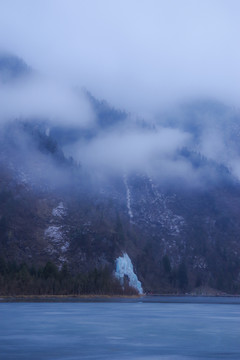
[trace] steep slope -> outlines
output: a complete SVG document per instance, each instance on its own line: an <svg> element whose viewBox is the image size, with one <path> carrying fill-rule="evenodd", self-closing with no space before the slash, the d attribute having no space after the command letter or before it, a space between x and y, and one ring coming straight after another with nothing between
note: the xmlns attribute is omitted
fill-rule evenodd
<svg viewBox="0 0 240 360"><path fill-rule="evenodd" d="M96 123L90 128L82 128L53 123L48 119L14 119L1 124L0 148L0 256L7 261L43 267L49 259L61 270L66 264L71 274L84 273L106 268L121 281L122 286L133 285L138 289L148 292L181 293L191 291L196 287L207 286L231 293L240 293L240 188L238 170L240 119L238 111L215 102L205 102L193 103L158 119L153 125L138 119L131 120L128 113L110 107L106 102L100 101L86 93L95 115ZM77 149L98 139L105 139L103 135L134 131L139 134L156 134L159 128L175 129L188 134L188 141L166 153L162 160L159 148L152 164L141 169L119 167L110 172L102 166L96 168L80 163L77 156L68 157L66 148ZM16 66L7 61L13 72L25 74L26 68L21 62ZM114 148L104 150L110 153Z"/></svg>
<svg viewBox="0 0 240 360"><path fill-rule="evenodd" d="M49 138L36 127L31 134L36 142L36 134L41 134L40 139L46 141L46 146L35 146L35 158L26 167L22 158L15 162L10 161L13 151L12 145L10 154L2 150L1 175L1 206L0 210L1 254L5 259L42 265L49 259L61 267L65 262L73 272L88 271L97 267L107 266L114 271L116 259L124 253L128 254L133 262L135 270L145 290L157 292L168 291L185 291L201 284L206 284L230 292L238 291L239 287L240 252L239 233L240 188L237 182L229 178L219 181L218 185L209 183L209 187L187 189L181 185L161 185L144 174L125 174L121 177L113 177L99 187L88 181L87 175L73 164L60 156L60 150L53 153L49 150ZM64 174L64 181L55 181L58 174ZM47 165L48 176L39 176ZM185 269L181 276L181 268Z"/></svg>

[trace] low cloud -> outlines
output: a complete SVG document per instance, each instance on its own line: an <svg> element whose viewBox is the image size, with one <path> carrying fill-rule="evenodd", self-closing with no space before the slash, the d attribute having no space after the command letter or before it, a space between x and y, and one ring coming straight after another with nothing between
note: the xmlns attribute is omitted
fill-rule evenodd
<svg viewBox="0 0 240 360"><path fill-rule="evenodd" d="M10 0L1 2L0 15L0 47L18 55L27 61L33 67L47 74L65 80L69 83L86 87L99 98L104 98L117 107L145 116L153 116L158 109L194 95L199 96L214 96L239 105L240 85L239 65L240 61L240 51L237 46L240 30L238 15L240 10L239 0L184 0L180 1L136 0L100 0L79 1L75 0L24 0L20 1Z"/></svg>
<svg viewBox="0 0 240 360"><path fill-rule="evenodd" d="M150 167L154 158L171 158L175 153L177 149L182 147L187 142L189 135L178 130L166 129L162 128L153 132L137 130L115 131L106 134L102 134L88 143L81 143L77 144L75 155L84 165L104 168L128 170L139 170Z"/></svg>
<svg viewBox="0 0 240 360"><path fill-rule="evenodd" d="M240 77L239 73L240 51L237 46L240 27L238 16L240 4L237 0L168 1L146 0L139 1L115 0L64 1L52 0L26 0L18 1L10 0L0 4L0 48L18 55L39 72L33 76L11 83L0 84L0 123L15 119L30 120L45 119L55 126L95 130L94 136L84 139L65 149L66 154L70 154L85 167L106 172L145 171L156 176L201 179L201 172L192 165L191 161L179 155L179 150L185 147L219 164L223 164L239 178L240 174L238 163L239 155L238 140L231 141L233 135L226 132L227 113L221 119L214 114L188 117L192 126L185 128L181 122L185 114L173 114L173 107L183 101L200 97L212 97L239 107L240 91ZM99 99L106 99L112 106L145 120L148 126L143 128L129 118L119 127L113 125L112 130L101 130L89 101L82 92L73 90L74 86L84 87ZM157 116L161 111L180 118L175 128L169 125L161 126L161 120ZM198 125L198 139L192 129Z"/></svg>
<svg viewBox="0 0 240 360"><path fill-rule="evenodd" d="M52 125L60 125L70 127L77 127L81 128L93 126L94 122L94 114L83 92L75 91L60 83L49 80L39 75L30 76L21 78L17 81L6 83L2 83L0 89L0 122L3 123L10 120L19 119L34 121L35 120L46 120Z"/></svg>
<svg viewBox="0 0 240 360"><path fill-rule="evenodd" d="M133 126L130 120L129 126L125 125L119 128L103 133L100 132L96 137L89 141L81 141L72 146L65 147L65 153L80 162L80 164L92 174L101 174L106 176L114 174L122 176L125 173L137 173L146 174L159 180L165 181L170 178L181 179L185 181L197 180L198 176L197 172L193 168L190 162L177 154L183 147L188 145L191 141L191 135L180 130L161 127L156 128L153 130L145 130Z"/></svg>

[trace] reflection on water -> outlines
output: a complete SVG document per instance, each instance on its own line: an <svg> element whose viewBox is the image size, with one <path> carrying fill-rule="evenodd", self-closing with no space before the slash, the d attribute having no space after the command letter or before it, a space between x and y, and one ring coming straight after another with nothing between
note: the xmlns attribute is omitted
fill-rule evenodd
<svg viewBox="0 0 240 360"><path fill-rule="evenodd" d="M150 360L161 359L165 360L200 359L240 359L240 305L237 301L233 304L219 298L212 303L168 303L166 297L164 302L159 302L155 297L155 302L135 301L130 302L52 303L0 303L0 360L28 360L51 359L67 360L90 359L131 359ZM217 300L221 304L216 304Z"/></svg>

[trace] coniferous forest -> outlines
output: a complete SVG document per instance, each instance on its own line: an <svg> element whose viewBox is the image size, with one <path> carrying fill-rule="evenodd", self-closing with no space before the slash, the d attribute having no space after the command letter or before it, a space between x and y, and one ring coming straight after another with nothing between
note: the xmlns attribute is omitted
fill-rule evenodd
<svg viewBox="0 0 240 360"><path fill-rule="evenodd" d="M78 273L74 275L70 273L66 264L65 263L60 271L55 264L49 261L45 266L36 268L37 267L31 266L31 267L24 263L18 265L13 262L6 262L2 259L0 259L0 296L6 296L29 295L86 295L102 295L106 294L113 295L133 295L137 294L136 290L131 287L125 282L123 288L119 281L119 280L114 277L108 268L95 269L86 273Z"/></svg>

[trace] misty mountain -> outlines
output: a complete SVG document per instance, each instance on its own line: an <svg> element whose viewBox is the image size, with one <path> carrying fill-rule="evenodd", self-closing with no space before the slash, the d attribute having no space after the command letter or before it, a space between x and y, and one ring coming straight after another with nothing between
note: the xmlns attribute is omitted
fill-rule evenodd
<svg viewBox="0 0 240 360"><path fill-rule="evenodd" d="M0 81L5 82L7 82L15 80L28 75L32 72L32 69L20 58L19 57L4 53L0 54Z"/></svg>
<svg viewBox="0 0 240 360"><path fill-rule="evenodd" d="M52 138L56 139L57 142L63 146L70 145L76 142L81 139L84 140L90 140L97 136L98 132L102 131L106 131L110 129L115 127L116 125L124 123L126 120L128 115L125 111L121 111L114 108L109 105L106 101L102 101L98 100L88 91L84 90L84 94L89 102L93 110L96 115L96 123L94 128L87 129L83 128L79 128L78 126L66 128L65 124L62 126L58 124L50 129ZM75 89L77 93L79 92L81 97L81 90Z"/></svg>
<svg viewBox="0 0 240 360"><path fill-rule="evenodd" d="M120 276L131 284L136 275L145 291L160 293L179 293L192 291L202 286L236 294L240 289L240 218L240 190L238 166L240 125L239 111L218 102L201 100L186 104L170 110L168 114L159 115L150 123L124 111L116 109L105 101L99 100L85 90L76 92L81 106L83 97L90 107L94 120L86 124L43 117L19 117L1 121L0 166L0 238L1 257L6 261L42 266L51 260L60 270L66 264L72 274L83 273L107 267L111 273ZM14 58L6 60L1 66L14 76L27 73L28 66ZM125 260L123 273L117 273L116 265ZM79 112L79 121L85 115ZM74 97L77 89L73 89Z"/></svg>

